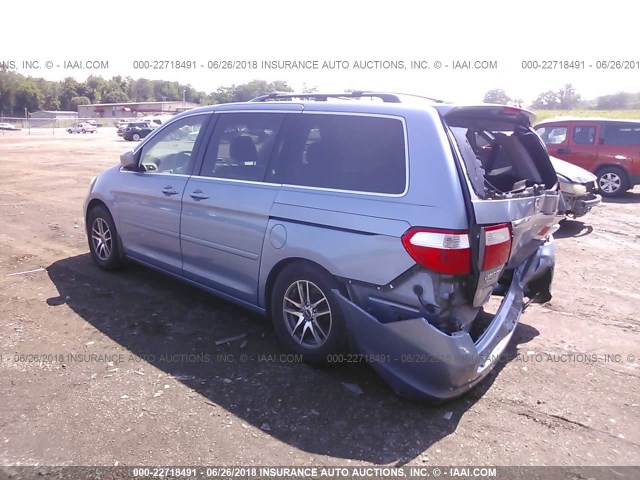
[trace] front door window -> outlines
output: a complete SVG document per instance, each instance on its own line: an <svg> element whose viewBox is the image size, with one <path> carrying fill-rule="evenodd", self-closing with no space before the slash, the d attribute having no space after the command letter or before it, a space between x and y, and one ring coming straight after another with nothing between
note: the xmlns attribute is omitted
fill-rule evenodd
<svg viewBox="0 0 640 480"><path fill-rule="evenodd" d="M193 150L206 116L201 114L184 118L169 125L143 146L140 158L140 164L146 172L190 175L194 163Z"/></svg>

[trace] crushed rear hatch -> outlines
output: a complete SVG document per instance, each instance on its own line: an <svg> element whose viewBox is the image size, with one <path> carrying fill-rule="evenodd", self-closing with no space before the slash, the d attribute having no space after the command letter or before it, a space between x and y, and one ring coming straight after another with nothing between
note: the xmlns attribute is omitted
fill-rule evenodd
<svg viewBox="0 0 640 480"><path fill-rule="evenodd" d="M484 105L468 107L437 106L444 123L449 131L453 149L460 162L469 192L471 224L470 235L472 246L472 263L477 279L473 292L473 306L478 307L484 304L500 282L507 283L513 270L519 266L541 246L555 229L560 199L557 176L545 147L531 127L531 122L535 117L531 112L513 107ZM496 225L504 225L510 232L510 247L506 263L487 262L487 247L496 241ZM550 282L531 282L524 294L537 301L547 301L551 294L543 285Z"/></svg>
<svg viewBox="0 0 640 480"><path fill-rule="evenodd" d="M429 224L413 226L402 236L403 245L417 265L389 286L394 296L379 287L374 290L349 284L349 297L334 291L354 345L369 358L369 362L398 393L412 398L444 400L461 395L482 380L496 364L510 341L528 300L542 302L549 299L555 261L552 234L555 227L560 197L556 175L545 147L530 126L533 115L523 110L500 106L457 107L449 105L437 105L449 141L466 201L468 228L452 230ZM493 293L503 297L495 314L485 319L484 308ZM410 304L411 292L417 297L420 305ZM398 305L398 298L407 301L408 306ZM388 306L387 312L377 304Z"/></svg>

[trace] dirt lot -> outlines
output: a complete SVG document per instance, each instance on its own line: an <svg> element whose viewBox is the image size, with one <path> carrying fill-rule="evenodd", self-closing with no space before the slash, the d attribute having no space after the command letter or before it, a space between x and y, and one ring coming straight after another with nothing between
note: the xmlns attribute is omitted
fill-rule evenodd
<svg viewBox="0 0 640 480"><path fill-rule="evenodd" d="M547 305L528 308L504 359L485 382L463 398L435 408L397 398L364 363L319 370L283 358L271 326L260 317L136 265L117 275L98 271L89 257L83 228L82 203L92 176L118 161L118 154L132 146L106 127L94 135L0 133L0 316L0 465L32 464L49 465L357 465L361 464L460 465L634 465L640 457L640 250L640 188L621 199L605 203L581 221L567 221L557 235L557 266L553 300ZM247 333L246 338L217 346L216 341ZM358 397L343 384L358 384L364 393ZM40 268L45 269L28 274L10 275Z"/></svg>

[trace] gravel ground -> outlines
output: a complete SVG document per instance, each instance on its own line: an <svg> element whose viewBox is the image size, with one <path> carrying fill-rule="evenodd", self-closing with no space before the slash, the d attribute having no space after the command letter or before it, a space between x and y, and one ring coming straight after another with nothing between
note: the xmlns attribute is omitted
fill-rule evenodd
<svg viewBox="0 0 640 480"><path fill-rule="evenodd" d="M544 306L532 305L525 313L504 358L488 378L465 397L436 407L410 402L395 396L365 363L316 370L284 355L268 322L244 310L141 267L131 266L116 275L102 272L91 262L83 229L82 205L91 177L112 164L131 144L118 138L112 128L104 127L94 135L6 133L0 136L0 319L0 465L476 465L634 465L640 456L640 325L637 315L640 305L640 188L617 200L608 201L580 221L566 221L557 235L557 264L553 300ZM240 335L245 337L219 346L219 340ZM356 383L362 395L346 387Z"/></svg>

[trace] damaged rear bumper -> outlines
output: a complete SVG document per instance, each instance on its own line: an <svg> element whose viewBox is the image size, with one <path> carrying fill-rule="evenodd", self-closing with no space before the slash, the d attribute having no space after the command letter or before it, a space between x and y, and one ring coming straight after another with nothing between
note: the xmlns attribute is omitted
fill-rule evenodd
<svg viewBox="0 0 640 480"><path fill-rule="evenodd" d="M474 342L469 334L463 331L448 335L435 328L423 318L416 318L389 323L382 323L334 289L336 296L352 339L359 351L371 359L371 364L390 386L401 395L420 400L447 400L463 394L483 379L496 364L511 338L524 307L524 290L530 295L539 293L543 296L548 295L555 261L553 244L549 241L528 258L514 273L512 281L496 314L484 333ZM536 291L532 292L531 285L535 285Z"/></svg>
<svg viewBox="0 0 640 480"><path fill-rule="evenodd" d="M571 214L575 217L580 217L585 215L594 207L600 204L603 198L598 194L592 193L588 193L581 196L575 196L567 198L567 214Z"/></svg>

